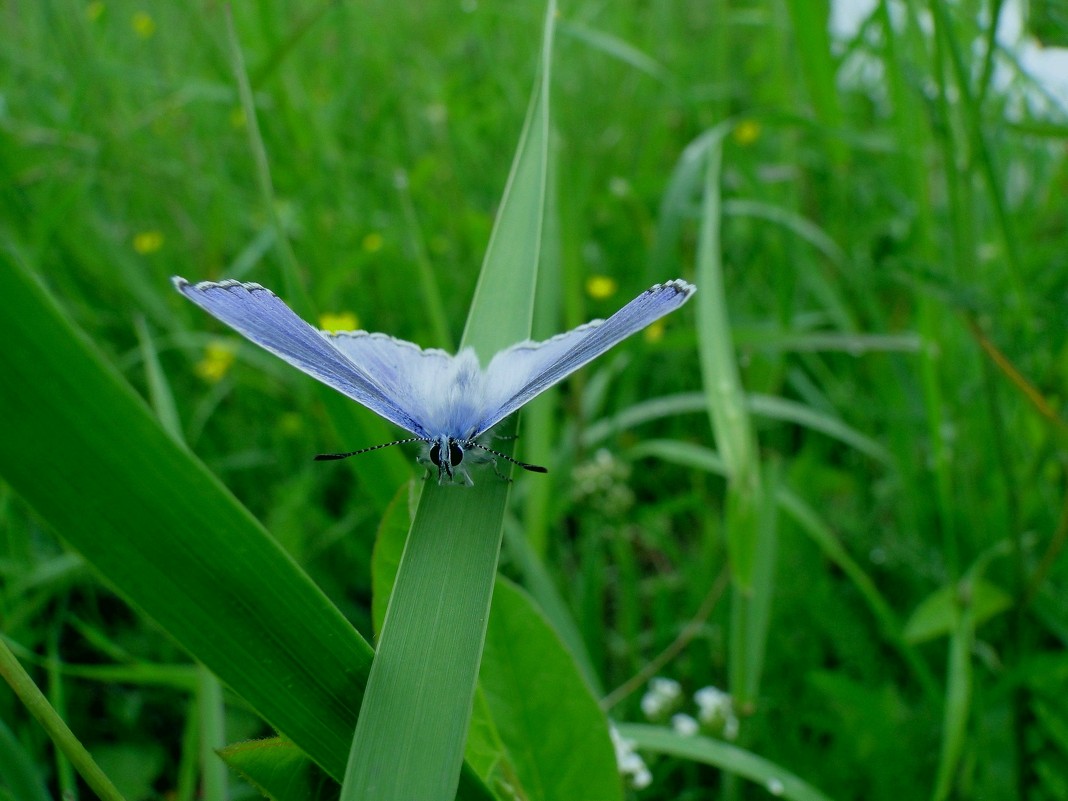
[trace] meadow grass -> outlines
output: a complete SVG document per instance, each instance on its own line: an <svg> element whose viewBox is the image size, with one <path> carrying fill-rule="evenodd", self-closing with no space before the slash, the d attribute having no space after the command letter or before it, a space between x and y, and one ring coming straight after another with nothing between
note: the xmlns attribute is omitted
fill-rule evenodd
<svg viewBox="0 0 1068 801"><path fill-rule="evenodd" d="M536 294L500 293L531 310L536 339L608 314L652 283L680 276L700 284L696 301L530 405L515 452L551 472L517 477L494 525L504 542L498 579L460 784L460 797L565 797L585 778L608 798L786 797L790 798L1068 798L1064 544L1068 530L1064 485L1068 181L1064 120L1020 109L1025 76L994 82L1009 56L974 44L994 41L979 20L1001 4L878 5L854 42L832 42L814 4L663 2L560 5L552 61L552 123ZM290 798L337 794L405 534L413 454L390 448L329 466L310 457L392 440L392 427L220 328L170 290L169 277L250 279L274 288L300 312L450 350L528 314L483 304L481 334L465 326L537 74L544 3L264 4L225 7L95 1L7 7L0 57L0 381L0 622L12 684L31 678L73 734L59 749L13 693L0 688L0 793L15 800L85 795L75 745L82 745L126 798L254 797L212 750L282 730L290 739L227 748L226 761L256 782L284 761ZM624 790L603 778L604 714L641 748L651 784ZM730 692L735 705L688 738L670 730L673 713L698 714L693 695L710 684ZM594 722L588 777L574 775L560 735ZM649 679L675 679L682 694L642 708Z"/></svg>

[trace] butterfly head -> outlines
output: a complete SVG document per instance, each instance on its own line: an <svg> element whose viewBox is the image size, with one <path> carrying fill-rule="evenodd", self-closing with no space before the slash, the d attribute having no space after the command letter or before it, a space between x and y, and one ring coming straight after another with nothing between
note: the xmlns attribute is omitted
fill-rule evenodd
<svg viewBox="0 0 1068 801"><path fill-rule="evenodd" d="M429 449L428 456L430 463L438 469L439 483L444 484L451 483L454 478L454 474L459 473L462 478L467 479L464 483L471 483L465 468L459 468L464 458L464 447L460 441L446 435L442 435L432 442Z"/></svg>

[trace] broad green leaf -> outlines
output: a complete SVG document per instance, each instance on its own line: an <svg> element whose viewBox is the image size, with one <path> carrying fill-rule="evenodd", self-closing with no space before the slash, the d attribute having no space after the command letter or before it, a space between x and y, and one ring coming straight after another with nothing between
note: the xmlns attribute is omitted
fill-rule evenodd
<svg viewBox="0 0 1068 801"><path fill-rule="evenodd" d="M622 798L622 785L606 718L572 658L552 628L520 589L501 577L496 586L479 683L517 776L524 797L533 801L609 800Z"/></svg>
<svg viewBox="0 0 1068 801"><path fill-rule="evenodd" d="M69 321L33 275L0 255L0 336L7 346L0 350L0 373L15 391L0 392L0 418L19 421L0 436L0 475L125 598L148 615L264 717L333 774L341 777L372 650L322 593L214 476L159 426L148 407Z"/></svg>
<svg viewBox="0 0 1068 801"><path fill-rule="evenodd" d="M476 486L468 488L425 484L395 580L356 729L342 791L343 801L412 801L446 801L455 795L470 718L510 487L485 470L475 476ZM538 80L472 303L461 347L473 347L484 363L497 351L530 336L544 210L548 165L550 57L556 3L550 0L547 9Z"/></svg>
<svg viewBox="0 0 1068 801"><path fill-rule="evenodd" d="M632 741L639 749L678 757L713 766L745 778L762 786L771 796L796 801L831 801L828 797L795 775L772 762L739 747L703 736L684 736L666 728L644 724L617 724L618 732L627 740Z"/></svg>
<svg viewBox="0 0 1068 801"><path fill-rule="evenodd" d="M956 596L959 587L955 584L945 586L931 594L917 606L904 628L904 639L911 644L917 644L953 633L957 629L960 604ZM1012 607L1013 598L998 586L984 579L980 579L971 585L970 605L972 610L973 625L977 627L987 620Z"/></svg>
<svg viewBox="0 0 1068 801"><path fill-rule="evenodd" d="M341 787L327 775L298 748L292 743L281 738L270 738L232 744L220 750L219 755L223 760L266 796L276 801L336 801Z"/></svg>

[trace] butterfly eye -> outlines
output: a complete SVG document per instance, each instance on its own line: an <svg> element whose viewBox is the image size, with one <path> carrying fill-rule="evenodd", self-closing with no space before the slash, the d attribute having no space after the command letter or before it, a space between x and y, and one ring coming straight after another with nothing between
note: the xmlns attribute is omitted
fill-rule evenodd
<svg viewBox="0 0 1068 801"><path fill-rule="evenodd" d="M463 459L464 452L461 446L454 440L449 440L449 462L448 467L456 467ZM440 444L435 442L429 449L429 458L432 464L438 467L442 467Z"/></svg>
<svg viewBox="0 0 1068 801"><path fill-rule="evenodd" d="M462 448L454 440L450 440L449 447L450 464L455 467L457 465L462 461L464 453Z"/></svg>

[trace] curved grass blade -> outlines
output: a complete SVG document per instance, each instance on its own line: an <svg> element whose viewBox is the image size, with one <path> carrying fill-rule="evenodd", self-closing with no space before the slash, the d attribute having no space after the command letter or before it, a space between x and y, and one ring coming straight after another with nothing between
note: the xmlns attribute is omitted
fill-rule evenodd
<svg viewBox="0 0 1068 801"><path fill-rule="evenodd" d="M632 741L641 749L675 756L714 766L752 781L764 787L772 796L797 801L830 801L829 797L795 775L758 755L724 742L701 736L684 736L658 726L643 724L618 724L617 728L623 737Z"/></svg>

